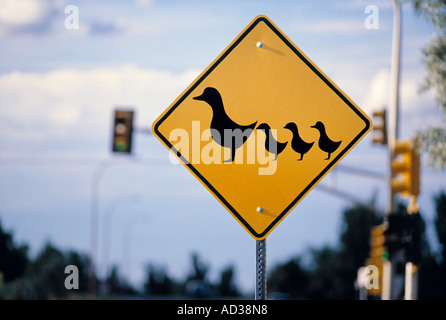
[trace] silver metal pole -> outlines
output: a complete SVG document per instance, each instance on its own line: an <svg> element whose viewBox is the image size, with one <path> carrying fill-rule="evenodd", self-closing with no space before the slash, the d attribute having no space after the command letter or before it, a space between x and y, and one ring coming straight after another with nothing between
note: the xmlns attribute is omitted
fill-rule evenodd
<svg viewBox="0 0 446 320"><path fill-rule="evenodd" d="M256 240L256 277L255 296L255 300L266 300L267 293L266 282L266 239L261 240Z"/></svg>
<svg viewBox="0 0 446 320"><path fill-rule="evenodd" d="M87 287L88 295L88 299L95 300L97 296L97 276L98 276L96 268L98 252L99 215L100 201L100 182L106 170L112 165L118 162L109 162L107 159L102 162L100 162L93 173L91 187L91 201L90 224L90 251L88 271L88 282Z"/></svg>
<svg viewBox="0 0 446 320"><path fill-rule="evenodd" d="M392 266L390 260L385 260L387 261L383 261L383 265L382 286L382 290L381 299L384 300L390 300L391 292L391 280Z"/></svg>
<svg viewBox="0 0 446 320"><path fill-rule="evenodd" d="M418 288L417 284L418 280L418 270L416 265L411 262L407 262L405 266L405 300L417 300L418 296Z"/></svg>
<svg viewBox="0 0 446 320"><path fill-rule="evenodd" d="M110 163L107 161L103 161L105 162L100 163L96 169L93 174L92 181L91 197L90 228L90 251L88 273L88 298L95 301L97 293L97 273L96 266L97 262L98 240L99 211L100 181L105 171L109 167Z"/></svg>
<svg viewBox="0 0 446 320"><path fill-rule="evenodd" d="M390 215L394 211L395 205L394 196L392 190L392 179L391 168L395 144L398 137L398 128L399 118L398 114L399 108L399 89L400 67L400 54L401 32L401 10L399 0L392 0L393 6L393 13L394 17L393 22L392 50L391 63L390 86L390 90L388 120L388 156L389 160L388 183L388 206L387 211ZM392 292L396 291L392 287L395 283L395 258L385 262L386 267L383 270L383 281L382 300L389 300L393 298Z"/></svg>
<svg viewBox="0 0 446 320"><path fill-rule="evenodd" d="M389 162L389 170L391 169L391 163L393 156L395 144L399 134L399 91L400 69L400 55L401 33L401 10L399 0L393 0L393 7L394 17L393 26L392 49L391 65L390 84L390 94L388 118L388 140ZM395 207L394 203L394 199L391 188L391 171L389 171L389 203L388 211L389 213L393 211Z"/></svg>

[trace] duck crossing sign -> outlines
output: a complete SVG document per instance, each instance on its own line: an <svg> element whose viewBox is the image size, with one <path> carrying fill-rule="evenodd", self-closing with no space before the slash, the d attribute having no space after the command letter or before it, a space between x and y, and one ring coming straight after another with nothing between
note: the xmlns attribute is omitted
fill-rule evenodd
<svg viewBox="0 0 446 320"><path fill-rule="evenodd" d="M256 17L226 48L180 95L153 123L152 132L211 193L256 240L263 240L286 216L371 129L371 121L367 115L300 50L268 17L262 15Z"/></svg>

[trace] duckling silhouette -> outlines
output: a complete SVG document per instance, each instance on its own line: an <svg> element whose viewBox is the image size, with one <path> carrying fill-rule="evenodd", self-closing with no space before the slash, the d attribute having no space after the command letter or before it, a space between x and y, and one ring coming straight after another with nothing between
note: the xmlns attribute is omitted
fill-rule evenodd
<svg viewBox="0 0 446 320"><path fill-rule="evenodd" d="M314 143L315 142L308 143L303 140L300 136L298 130L298 128L296 124L292 122L290 122L283 128L285 128L291 131L293 135L292 141L291 142L291 146L293 150L297 153L299 153L301 157L297 160L300 161L303 159L303 155L309 151L312 147Z"/></svg>
<svg viewBox="0 0 446 320"><path fill-rule="evenodd" d="M266 123L261 123L257 128L257 130L262 130L266 133L265 148L266 150L271 153L275 156L274 160L277 160L277 155L281 153L284 149L286 146L288 142L284 142L284 143L279 142L273 137L272 132L270 126Z"/></svg>
<svg viewBox="0 0 446 320"><path fill-rule="evenodd" d="M218 144L224 147L231 149L231 158L223 162L234 162L236 150L244 144L248 139L257 123L257 121L248 125L241 125L233 121L226 113L221 96L218 90L212 87L207 87L200 96L194 97L192 99L203 101L209 104L212 108L213 114L210 126L212 139Z"/></svg>
<svg viewBox="0 0 446 320"><path fill-rule="evenodd" d="M315 128L320 132L320 136L318 144L319 148L323 151L328 153L328 157L324 160L329 160L330 158L331 153L335 152L340 145L342 141L338 141L336 142L331 140L327 135L325 127L323 123L319 121L314 125L310 127Z"/></svg>

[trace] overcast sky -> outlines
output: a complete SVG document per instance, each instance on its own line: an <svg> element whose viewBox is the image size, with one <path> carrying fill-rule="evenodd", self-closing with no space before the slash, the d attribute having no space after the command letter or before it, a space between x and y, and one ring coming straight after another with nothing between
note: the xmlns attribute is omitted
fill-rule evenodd
<svg viewBox="0 0 446 320"><path fill-rule="evenodd" d="M234 38L257 14L265 14L324 72L368 114L388 104L393 9L390 1L235 1L170 1L144 0L135 1L73 0L0 0L0 189L0 217L3 227L14 233L16 241L29 244L31 254L36 254L48 240L64 249L90 252L90 220L94 177L100 173L99 192L98 268L103 273L107 264L117 263L122 273L136 283L142 279L145 264L150 262L167 267L169 274L179 278L189 272L191 253L195 251L210 265L213 280L227 264L234 264L238 282L244 290L254 290L254 240L198 181L184 167L170 163L167 150L152 136L142 133L135 134L133 157L117 156L110 152L113 110L119 106L135 109L137 128L148 130L155 119ZM340 231L342 209L350 206L351 202L315 188L268 237L268 265L271 266L307 249L325 244L336 245ZM425 74L420 51L433 38L435 29L415 14L410 2L403 5L401 71L401 117L400 136L410 138L416 130L441 123L441 112L436 108L432 91L421 95L417 91ZM384 209L387 201L385 180L353 175L339 169L328 175L321 183L335 187L365 202L375 198L377 206ZM370 134L340 163L387 175L385 149L372 144ZM446 176L422 166L422 192L419 201L433 241L433 195L446 188ZM364 9L370 5L378 9L379 24L377 29L367 29L364 23L368 15ZM72 5L78 12L78 28L73 28L72 12Z"/></svg>

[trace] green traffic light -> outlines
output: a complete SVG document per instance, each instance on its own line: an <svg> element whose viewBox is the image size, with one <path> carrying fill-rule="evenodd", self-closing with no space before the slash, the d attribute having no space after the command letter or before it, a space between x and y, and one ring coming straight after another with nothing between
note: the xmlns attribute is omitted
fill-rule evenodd
<svg viewBox="0 0 446 320"><path fill-rule="evenodd" d="M119 152L125 152L127 150L128 146L126 141L124 137L116 137L114 143L114 149Z"/></svg>
<svg viewBox="0 0 446 320"><path fill-rule="evenodd" d="M125 151L127 149L127 145L124 143L120 143L116 145L116 149L119 151Z"/></svg>

